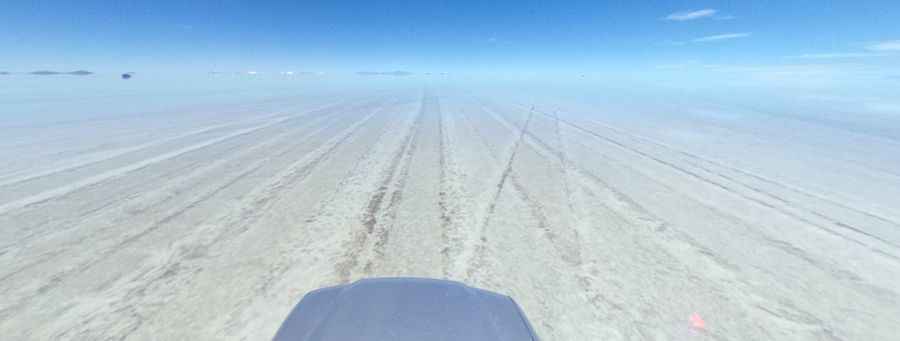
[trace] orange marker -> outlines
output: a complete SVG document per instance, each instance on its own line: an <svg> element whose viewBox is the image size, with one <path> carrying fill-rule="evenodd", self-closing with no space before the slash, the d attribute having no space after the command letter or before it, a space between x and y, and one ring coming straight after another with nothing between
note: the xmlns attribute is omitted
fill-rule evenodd
<svg viewBox="0 0 900 341"><path fill-rule="evenodd" d="M689 318L691 326L694 328L699 329L705 329L705 322L702 318L698 313L694 312Z"/></svg>

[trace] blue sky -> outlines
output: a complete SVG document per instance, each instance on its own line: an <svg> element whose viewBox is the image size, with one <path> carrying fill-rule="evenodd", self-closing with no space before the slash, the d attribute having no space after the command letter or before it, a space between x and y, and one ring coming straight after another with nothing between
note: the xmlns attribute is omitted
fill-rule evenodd
<svg viewBox="0 0 900 341"><path fill-rule="evenodd" d="M836 65L853 72L893 74L900 62L900 1L608 1L571 2L529 1L320 1L8 1L0 4L1 71L25 71L37 69L146 70L259 71L306 70L310 71L407 70L422 72L549 72L588 73L612 70L677 70L696 67L737 72L801 67L801 71Z"/></svg>

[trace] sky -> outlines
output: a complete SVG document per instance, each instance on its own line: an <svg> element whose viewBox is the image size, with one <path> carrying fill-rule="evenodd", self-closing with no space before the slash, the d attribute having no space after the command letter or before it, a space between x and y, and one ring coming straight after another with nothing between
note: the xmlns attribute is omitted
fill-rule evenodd
<svg viewBox="0 0 900 341"><path fill-rule="evenodd" d="M821 78L848 77L862 81L875 77L889 82L900 78L900 0L867 1L556 1L187 1L27 1L0 2L0 47L0 71L63 70L184 72L239 71L281 72L286 71L343 72L401 70L431 72L503 74L594 74L615 73L669 75L677 79L686 69L721 75L740 74L741 78L782 81L784 77L817 75Z"/></svg>

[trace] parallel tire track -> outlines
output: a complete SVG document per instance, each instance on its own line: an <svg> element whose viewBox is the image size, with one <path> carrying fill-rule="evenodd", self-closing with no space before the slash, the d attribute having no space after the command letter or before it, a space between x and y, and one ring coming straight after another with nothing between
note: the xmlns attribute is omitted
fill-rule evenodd
<svg viewBox="0 0 900 341"><path fill-rule="evenodd" d="M559 234L567 231L555 232L547 218L544 207L531 193L513 173L512 182L517 194L529 207L533 217L537 220L538 227L544 236L559 253L563 260L571 265L578 265L582 263L582 257L580 248L574 246L579 246L579 237L577 228L570 228L573 235L572 245L565 245ZM558 160L566 160L563 150L554 147L540 139L531 131L526 131L523 136L526 146L531 147L538 155L551 164L555 162L541 152L556 156ZM566 199L567 206L570 210L571 215L576 221L574 206L571 202L572 193L567 191L568 175L567 168L573 166L563 163L559 165ZM517 130L514 124L492 109L482 106L482 111L513 133ZM538 141L541 148L533 148L532 141Z"/></svg>
<svg viewBox="0 0 900 341"><path fill-rule="evenodd" d="M476 244L471 252L474 253L464 260L467 265L466 276L470 279L474 277L475 273L482 264L481 258L483 258L486 251L486 231L487 227L490 223L490 219L494 212L507 179L512 174L512 166L521 144L527 131L534 114L534 112L530 111L527 119L521 128L519 133L504 164L504 168L497 181L496 180L495 190L485 209L485 213L478 227ZM520 186L516 186L517 190L521 190ZM532 202L528 200L525 202Z"/></svg>
<svg viewBox="0 0 900 341"><path fill-rule="evenodd" d="M307 223L313 223L318 221L323 217L329 214L328 208L338 200L341 193L352 182L354 177L366 169L364 168L366 161L370 161L375 156L374 151L384 138L388 131L390 124L387 124L379 130L374 142L368 145L365 151L354 163L350 169L337 184L329 196L324 200L317 204L317 209L303 221ZM257 295L265 295L269 289L278 279L284 273L289 270L291 263L278 263L265 277L263 283L257 291Z"/></svg>
<svg viewBox="0 0 900 341"><path fill-rule="evenodd" d="M223 227L217 230L210 236L201 239L194 247L204 249L210 249L214 246L235 238L248 231L258 221L271 211L271 207L278 198L281 193L301 184L310 176L315 169L328 160L334 157L337 150L359 135L359 131L364 127L375 117L381 115L386 107L372 111L362 119L336 135L308 154L279 173L266 184L256 188L247 198L244 202L245 206L235 209L238 213L224 216L219 219ZM262 278L253 293L235 304L244 307L255 297L263 297L269 294L269 289L284 273L290 269L291 263L277 262ZM242 310L233 310L229 315L229 320L237 319ZM317 214L322 214L321 209L305 221L315 220ZM379 140L387 128L382 127L378 135ZM175 265L190 268L190 264L181 264L175 263Z"/></svg>
<svg viewBox="0 0 900 341"><path fill-rule="evenodd" d="M246 226L260 217L266 210L267 205L280 191L285 189L287 184L296 183L302 180L319 164L333 153L335 149L348 140L358 130L376 114L373 112L361 121L356 123L328 141L302 159L294 163L260 190L250 196L249 207L238 209L238 218L230 220L218 232L212 240L211 245L224 239L225 234L233 231L235 227ZM137 233L129 236L90 261L86 263L54 275L49 282L41 286L34 295L29 296L10 307L0 310L0 321L8 319L10 315L41 294L57 287L66 278L74 274L81 273L107 259L114 253L155 231L204 201L209 199L231 185L245 178L261 167L269 159L261 159L224 183L190 201L186 205L168 213ZM233 232L232 237L238 234Z"/></svg>
<svg viewBox="0 0 900 341"><path fill-rule="evenodd" d="M105 197L99 206L86 208L76 217L62 220L56 219L51 219L32 226L23 226L28 232L27 234L16 238L18 244L49 233L58 233L75 226L74 224L113 208L122 207L135 200L139 197L148 197L148 193L158 192L161 188L147 188L143 190L137 189L145 187L148 182L163 181L168 184L179 181L187 176L206 170L210 170L239 154L231 153L227 150L221 150L209 156L217 158L216 162L206 163L201 159L196 160L160 174L153 174L150 178L146 178L139 184L127 187L130 191L121 191ZM329 109L321 109L311 112L324 114L320 117L312 118L308 115L302 116L309 121L301 121L299 127L304 128L310 127L323 120L333 120L334 116L339 116L342 112L333 109L340 108L336 106ZM161 202L152 202L140 201L142 207L122 209L127 213L133 215L152 208ZM178 159L194 153L202 152L199 150L195 150L188 153L179 155ZM256 145L263 145L277 140L277 135L275 139L268 139ZM244 143L236 139L227 140L227 144ZM6 251L10 245L3 245L0 249ZM56 199L64 198L76 192L71 192ZM242 139L250 138L251 134L241 136ZM255 134L263 132L263 130L252 132ZM168 199L166 195L162 200ZM93 187L89 186L84 189Z"/></svg>
<svg viewBox="0 0 900 341"><path fill-rule="evenodd" d="M135 146L123 147L117 149L113 151L107 151L102 155L75 162L65 166L44 171L29 174L13 178L14 174L6 176L0 177L0 187L11 185L60 173L67 172L114 158L129 153L143 150L166 143L192 136L215 131L232 126L243 124L248 122L261 121L261 119L258 118L244 121L223 123L205 127L169 137L140 144ZM272 113L264 117L270 119L277 115L277 113Z"/></svg>
<svg viewBox="0 0 900 341"><path fill-rule="evenodd" d="M856 284L860 277L850 270L835 267L833 264L816 259L801 249L788 242L772 238L754 229L750 225L734 215L724 212L714 207L691 198L686 198L692 202L705 208L726 220L752 233L753 238L764 244L792 255L805 262L811 266L841 281L850 287L859 288ZM636 202L617 190L597 175L589 170L573 164L576 170L587 179L595 182L610 190L621 200L652 216ZM699 244L683 234L679 234L679 238L701 251L700 253L710 257L715 262L726 268L735 268L730 263L720 257L714 255ZM676 191L668 185L647 177L650 180L655 182L671 191ZM641 172L627 165L619 165L630 169L637 174ZM660 220L661 228L668 224ZM537 143L547 146L546 142Z"/></svg>
<svg viewBox="0 0 900 341"><path fill-rule="evenodd" d="M795 186L788 185L766 177L685 151L670 146L664 143L645 137L637 135L601 122L592 121L590 122L612 131L672 152L673 154L682 155L692 160L698 161L690 164L707 172L721 177L747 189L798 210L803 211L823 219L836 226L850 230L890 245L896 248L900 248L900 244L865 231L860 228L847 224L817 211L800 206L784 198L703 166L697 162L705 162L777 187L789 192L793 192L811 198L824 201L837 206L900 228L900 223L876 213L850 206L821 195L816 194ZM591 130L564 120L567 125L592 135L600 135ZM851 237L842 234L814 222L813 225L843 238L852 239ZM660 160L636 150L632 151L668 165L665 161ZM779 207L769 207L783 213L794 216L795 215ZM609 140L620 147L625 144ZM543 115L549 114L539 111ZM806 219L801 217L794 217L800 219Z"/></svg>
<svg viewBox="0 0 900 341"><path fill-rule="evenodd" d="M801 216L782 207L776 206L738 191L726 185L703 176L693 171L684 168L635 148L564 119L560 119L560 121L573 128L589 135L653 161L668 167L696 179L714 186L732 194L755 203L769 208L808 224L830 234L865 247L872 248L875 252L885 253L885 252L845 234ZM853 231L884 243L894 248L900 248L900 244L898 244L849 225L832 220L830 222L836 226ZM818 216L823 215L792 205L788 206ZM550 115L543 112L538 112L544 115L550 117ZM742 183L737 184L747 187L748 186Z"/></svg>
<svg viewBox="0 0 900 341"><path fill-rule="evenodd" d="M395 151L387 168L382 171L382 179L378 182L378 187L368 200L361 215L361 223L363 230L354 232L346 251L342 258L336 265L337 272L341 282L348 282L354 273L360 265L364 266L363 270L372 268L372 259L370 255L363 265L362 256L367 252L376 252L379 243L382 247L387 240L390 231L383 225L390 223L396 205L402 196L403 187L408 171L411 156L416 146L416 141L425 112L424 98L420 109L410 126L400 145ZM385 198L392 187L393 189L388 204L384 207ZM395 178L399 179L395 184Z"/></svg>
<svg viewBox="0 0 900 341"><path fill-rule="evenodd" d="M460 221L464 211L459 202L459 198L464 197L462 188L460 186L459 171L453 156L453 152L456 147L452 135L445 122L449 117L440 106L440 102L434 97L434 107L438 114L438 144L439 172L438 203L442 245L441 254L443 258L443 273L445 278L450 278L454 276L452 267L455 260L464 245L462 245L465 231L461 230Z"/></svg>
<svg viewBox="0 0 900 341"><path fill-rule="evenodd" d="M777 211L837 237L871 249L875 252L897 259L898 257L883 250L877 249L850 236L841 233L836 230L815 222L783 208L770 204L737 191L730 187L659 158L586 128L564 119L560 119L564 124L582 132L648 159L666 166L677 171L726 191L742 198ZM893 248L900 248L898 244L844 223L831 219L827 219L830 223L841 228L850 230L884 243ZM789 205L794 208L819 217L828 217L820 213ZM740 186L747 187L753 191L760 190L741 182L737 182ZM774 199L784 201L778 197L764 192L759 192ZM552 118L553 116L542 111L537 111L542 115ZM705 170L702 166L694 165Z"/></svg>
<svg viewBox="0 0 900 341"><path fill-rule="evenodd" d="M863 289L858 292L865 295L869 287L856 285L860 278L851 271L834 267L833 265L815 258L801 249L789 243L769 238L764 235L756 235L755 238L765 245L769 245L786 253L794 256L826 274L842 282L849 287L855 289ZM664 229L668 223L659 219L648 212L633 200L611 186L605 181L585 168L572 164L573 168L585 178L593 181L610 191L616 196L616 200L622 201L632 208L640 211L642 216L650 216L649 225L654 225L656 229ZM697 250L699 254L708 257L712 262L729 271L736 271L735 265L722 258L692 239L687 235L679 231L674 231L674 236ZM752 228L738 218L702 203L690 200L707 208L716 214L738 225L750 230ZM530 139L547 152L551 154L561 153L532 133L527 135ZM831 328L827 323L818 320L814 323L808 323L811 327L828 332ZM591 284L592 280L588 274L580 277L589 293L594 290L588 288ZM613 208L604 204L610 211L624 221L628 220ZM889 299L897 299L891 293L875 288ZM597 309L605 309L604 305L610 304L602 299L598 302ZM798 313L804 313L798 309Z"/></svg>
<svg viewBox="0 0 900 341"><path fill-rule="evenodd" d="M305 155L297 161L292 163L263 185L257 187L241 201L243 206L231 210L225 215L218 218L218 228L205 236L192 247L201 249L208 249L217 244L236 237L249 230L253 224L268 212L271 205L282 192L300 184L314 169L326 160L332 157L336 150L357 134L360 129L381 111L374 110L364 118L322 143L319 147ZM155 279L141 282L137 287L131 290L117 303L118 311L125 310L131 310L140 305L133 302L145 297L147 290L168 277L175 274L173 268L183 268L177 272L183 276L200 269L191 269L191 263L184 261L174 261L163 265L160 269L163 275L155 277ZM144 320L151 318L153 314L133 314L133 327L118 337L126 338L143 324ZM255 165L262 166L268 158Z"/></svg>
<svg viewBox="0 0 900 341"><path fill-rule="evenodd" d="M68 185L49 190L26 197L19 200L0 205L0 215L19 209L44 202L59 197L86 187L98 184L113 178L118 177L133 171L141 169L150 165L162 162L180 155L207 147L226 140L241 136L278 124L296 116L290 116L273 120L266 123L249 128L247 128L173 151L101 173Z"/></svg>
<svg viewBox="0 0 900 341"><path fill-rule="evenodd" d="M847 210L899 227L900 223L884 216L848 205L818 194L810 192L798 187L785 184L769 178L692 153L672 147L667 144L620 129L601 122L593 121L590 122L617 133L648 144L653 145L678 155L682 155L696 162L689 163L707 172L721 177L738 184L752 191L793 207L801 208L788 200L764 190L715 171L701 165L701 161L754 179L761 182L770 184L787 192L793 192L811 198L824 201ZM802 208L808 212L830 221L837 225L845 224L814 210ZM858 229L848 225L851 230L877 238Z"/></svg>

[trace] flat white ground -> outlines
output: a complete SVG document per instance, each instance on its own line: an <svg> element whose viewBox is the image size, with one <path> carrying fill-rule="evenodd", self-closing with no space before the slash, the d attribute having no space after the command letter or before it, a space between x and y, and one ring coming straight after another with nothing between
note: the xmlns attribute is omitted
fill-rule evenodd
<svg viewBox="0 0 900 341"><path fill-rule="evenodd" d="M4 125L0 146L0 330L3 339L123 339L201 340L270 338L293 305L309 290L372 276L422 276L452 279L510 295L519 302L543 340L649 339L658 340L895 340L900 322L900 142L794 117L739 117L701 111L683 115L614 115L599 107L436 90L302 98L282 97L218 111L185 112ZM692 313L706 321L703 329L691 325Z"/></svg>

